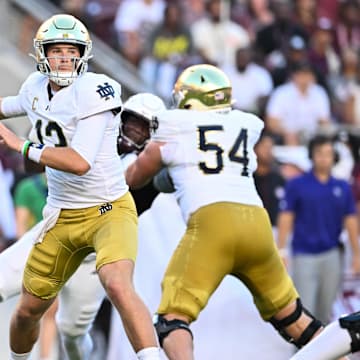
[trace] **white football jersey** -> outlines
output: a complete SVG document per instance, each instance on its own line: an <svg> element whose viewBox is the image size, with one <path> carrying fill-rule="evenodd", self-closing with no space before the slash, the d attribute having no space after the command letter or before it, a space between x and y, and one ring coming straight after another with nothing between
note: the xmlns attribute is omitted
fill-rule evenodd
<svg viewBox="0 0 360 360"><path fill-rule="evenodd" d="M162 160L167 167L174 184L175 192L185 220L188 221L189 215L201 207L211 203L228 201L251 205L264 206L256 190L253 178L253 173L257 167L257 163L254 146L258 140L264 125L262 120L252 114L236 110L224 112L208 112L178 109L165 111L158 115L159 127L153 137L154 141L167 142L161 149Z"/></svg>
<svg viewBox="0 0 360 360"><path fill-rule="evenodd" d="M49 95L48 78L36 71L29 76L22 86L18 96L23 109L27 114L33 126L30 136L31 140L51 146L72 146L78 150L72 141L81 122L95 119L94 115L103 117L103 124L98 117L96 121L106 128L104 134L98 145L94 159L89 159L84 155L94 151L92 138L98 136L96 129L91 127L96 122L88 123L89 127L82 129L82 134L77 134L77 138L81 137L82 148L78 151L91 164L91 168L84 176L79 176L47 167L46 169L49 192L47 204L57 208L83 208L114 200L124 194L128 189L125 181L123 169L116 148L116 140L118 133L120 117L112 114L111 110L121 108L121 85L105 75L88 72L77 79L69 86L65 87L53 95L51 99Z"/></svg>

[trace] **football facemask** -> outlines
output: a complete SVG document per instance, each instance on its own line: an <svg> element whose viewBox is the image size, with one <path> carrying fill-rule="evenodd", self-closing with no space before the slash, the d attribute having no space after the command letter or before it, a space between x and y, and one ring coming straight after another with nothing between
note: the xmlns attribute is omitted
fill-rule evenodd
<svg viewBox="0 0 360 360"><path fill-rule="evenodd" d="M42 24L38 30L34 39L34 43L35 55L31 56L36 59L38 71L49 77L50 80L60 86L68 86L80 75L87 71L88 61L91 57L91 53L92 43L88 32L85 26L77 19L71 15L61 14L53 16ZM78 47L80 52L80 57L72 57L72 71L63 71L59 70L59 66L50 69L49 60L46 53L47 46L55 44L70 44ZM61 61L61 57L57 57L56 61L59 65Z"/></svg>

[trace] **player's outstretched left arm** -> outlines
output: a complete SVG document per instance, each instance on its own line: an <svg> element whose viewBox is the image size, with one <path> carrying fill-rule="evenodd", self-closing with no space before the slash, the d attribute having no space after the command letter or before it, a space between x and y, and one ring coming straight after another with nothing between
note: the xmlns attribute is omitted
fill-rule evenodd
<svg viewBox="0 0 360 360"><path fill-rule="evenodd" d="M26 115L26 113L22 106L21 95L17 95L15 96L0 97L0 120L6 119L13 118Z"/></svg>
<svg viewBox="0 0 360 360"><path fill-rule="evenodd" d="M163 166L160 148L163 144L159 142L150 142L145 148L139 155L135 162L130 165L126 171L126 181L131 189L138 189L144 186L160 171Z"/></svg>

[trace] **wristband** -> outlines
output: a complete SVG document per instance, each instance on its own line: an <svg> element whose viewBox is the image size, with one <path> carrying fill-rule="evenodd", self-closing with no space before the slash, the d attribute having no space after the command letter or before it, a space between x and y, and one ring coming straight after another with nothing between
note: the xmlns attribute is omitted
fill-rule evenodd
<svg viewBox="0 0 360 360"><path fill-rule="evenodd" d="M24 140L26 141L24 142L22 148L21 153L23 156L23 157L27 158L28 154L28 152L29 148L32 143L32 142L28 140Z"/></svg>
<svg viewBox="0 0 360 360"><path fill-rule="evenodd" d="M37 163L40 163L41 156L46 146L43 144L35 143L31 143L28 148L27 154L27 158Z"/></svg>

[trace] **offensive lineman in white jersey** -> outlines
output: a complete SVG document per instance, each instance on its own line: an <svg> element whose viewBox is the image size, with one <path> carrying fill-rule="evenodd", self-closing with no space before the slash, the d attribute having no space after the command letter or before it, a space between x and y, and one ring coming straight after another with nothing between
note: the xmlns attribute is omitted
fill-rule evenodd
<svg viewBox="0 0 360 360"><path fill-rule="evenodd" d="M132 278L137 248L137 216L135 206L125 181L122 165L117 153L116 141L119 125L118 113L121 108L121 88L119 84L105 75L86 72L91 49L91 41L86 27L73 16L61 14L53 16L41 25L34 40L35 56L39 71L30 75L23 85L18 95L1 99L0 108L0 118L6 118L27 114L32 124L38 143L21 139L0 123L0 141L11 149L21 152L26 158L45 165L49 192L41 229L37 227L36 242L29 256L24 272L22 293L17 307L13 315L10 328L11 360L27 359L38 336L40 319L60 290L89 253L96 252L96 268L101 281L110 299L119 312L128 337L139 359L159 359L159 350L148 310L133 288Z"/></svg>
<svg viewBox="0 0 360 360"><path fill-rule="evenodd" d="M170 360L193 359L193 348L192 335L189 324L196 319L224 277L231 274L243 282L251 292L256 306L263 319L270 322L286 340L301 348L322 329L322 324L303 308L297 292L279 256L273 237L269 218L256 191L252 175L257 166L255 153L253 149L263 128L263 122L254 115L231 109L231 83L223 72L211 65L196 65L186 69L179 77L174 88L174 97L177 109L171 110L158 114L159 128L138 158L126 171L126 179L131 188L140 188L164 167L168 170L183 216L187 224L187 229L171 259L162 282L162 297L155 323L160 342Z"/></svg>

